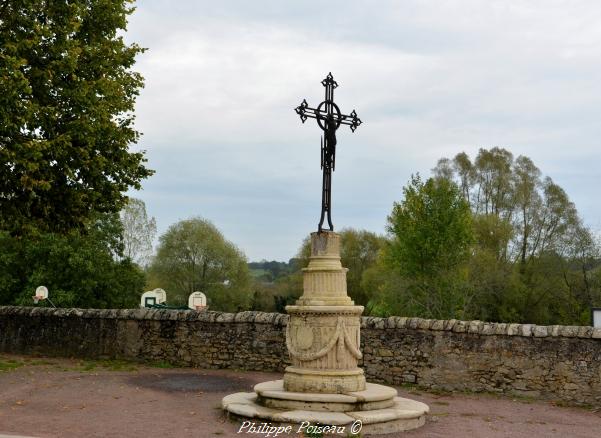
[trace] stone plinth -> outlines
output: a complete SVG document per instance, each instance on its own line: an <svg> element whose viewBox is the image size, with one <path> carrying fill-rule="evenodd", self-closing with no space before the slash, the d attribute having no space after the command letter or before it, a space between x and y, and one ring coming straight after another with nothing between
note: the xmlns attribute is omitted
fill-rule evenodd
<svg viewBox="0 0 601 438"><path fill-rule="evenodd" d="M240 417L257 418L268 422L297 425L306 422L313 424L344 426L342 436L350 436L353 430L360 432L362 436L397 432L413 429L424 425L429 408L423 403L399 397L395 389L380 385L367 383L365 390L343 394L309 393L297 393L285 391L282 380L262 382L254 387L255 393L237 393L226 396L222 402L222 407L230 413ZM359 429L353 429L359 421Z"/></svg>
<svg viewBox="0 0 601 438"><path fill-rule="evenodd" d="M308 266L303 269L304 292L295 305L285 307L290 316L286 332L286 342L292 365L286 369L284 377L284 390L295 392L326 393L340 393L365 390L365 380L363 372L356 364L362 356L360 349L360 317L363 310L363 306L356 306L347 294L346 281L347 269L342 267L340 259L340 236L332 232L311 233L311 256Z"/></svg>
<svg viewBox="0 0 601 438"><path fill-rule="evenodd" d="M355 305L347 294L346 279L347 269L342 267L340 260L340 236L332 232L311 233L311 257L308 265L303 271L303 293L294 306L287 306L286 310L290 316L286 329L286 345L292 364L286 368L283 380L262 383L255 386L255 392L231 394L223 399L222 406L230 413L245 417L257 418L283 423L297 423L308 422L330 425L348 426L360 420L364 426L363 432L373 434L394 432L416 428L424 424L428 407L422 403L397 397L396 390L385 386L366 383L363 371L357 365L362 356L360 349L360 318L364 307Z"/></svg>

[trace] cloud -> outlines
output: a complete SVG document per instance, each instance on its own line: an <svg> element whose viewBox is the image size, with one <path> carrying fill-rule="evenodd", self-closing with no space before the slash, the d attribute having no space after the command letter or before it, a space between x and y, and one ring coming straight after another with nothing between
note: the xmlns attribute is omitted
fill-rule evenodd
<svg viewBox="0 0 601 438"><path fill-rule="evenodd" d="M137 125L144 134L138 148L147 149L151 167L157 170L140 194L162 230L178 219L200 214L211 220L252 259L292 257L304 235L316 226L320 206L319 130L312 120L303 125L292 110L304 97L313 106L323 100L322 78L331 70L340 85L335 97L344 113L356 109L364 123L357 132L339 131L339 144L334 182L333 223L383 232L386 217L412 172L427 175L438 159L464 150L473 155L481 147L501 146L531 157L542 170L566 189L589 223L598 222L601 210L593 200L600 177L595 165L601 157L598 141L601 92L597 77L601 66L601 4L593 1L463 1L301 2L139 2L126 38L149 48L135 67L147 78L137 106Z"/></svg>

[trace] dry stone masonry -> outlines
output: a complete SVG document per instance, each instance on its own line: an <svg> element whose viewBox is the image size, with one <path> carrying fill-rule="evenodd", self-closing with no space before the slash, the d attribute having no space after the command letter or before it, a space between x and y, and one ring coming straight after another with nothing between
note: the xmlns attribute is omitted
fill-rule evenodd
<svg viewBox="0 0 601 438"><path fill-rule="evenodd" d="M414 383L427 388L463 391L486 391L558 399L601 406L601 328L575 326L539 326L527 324L488 323L479 321L438 320L398 317L383 318L363 317L361 321L361 349L364 357L357 364L363 368L368 381L392 384ZM227 313L138 309L126 310L58 309L0 306L0 352L91 358L118 358L151 361L167 361L175 364L205 368L224 368L283 372L291 364L287 355L285 336L288 315L257 312Z"/></svg>

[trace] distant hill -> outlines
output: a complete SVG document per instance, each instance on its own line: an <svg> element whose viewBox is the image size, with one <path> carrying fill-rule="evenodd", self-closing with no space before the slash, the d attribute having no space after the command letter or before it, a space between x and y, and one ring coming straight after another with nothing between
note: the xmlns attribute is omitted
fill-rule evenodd
<svg viewBox="0 0 601 438"><path fill-rule="evenodd" d="M288 275L299 270L299 259L293 258L287 262L271 261L263 260L259 262L249 262L248 265L252 276L256 279L263 282L271 283L280 278Z"/></svg>

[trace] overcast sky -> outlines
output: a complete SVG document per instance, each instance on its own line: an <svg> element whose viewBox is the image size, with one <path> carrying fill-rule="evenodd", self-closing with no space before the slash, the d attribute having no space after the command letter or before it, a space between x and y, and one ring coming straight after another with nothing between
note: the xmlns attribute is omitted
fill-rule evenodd
<svg viewBox="0 0 601 438"><path fill-rule="evenodd" d="M412 173L429 176L438 159L466 151L473 159L479 148L505 147L516 156L528 155L542 171L565 189L586 223L595 229L601 228L601 170L601 2L597 0L485 1L259 1L142 0L131 17L127 39L148 48L135 65L147 80L137 104L137 125L143 136L136 148L144 149L155 175L144 182L142 191L130 194L144 200L161 233L178 220L198 216L209 219L252 260L286 260L294 256L303 238L317 227L321 204L320 131L313 119L303 125L293 110L305 97L312 107L324 100L321 81L330 70L339 84L334 97L345 114L355 109L364 123L354 134L345 126L338 131L336 170L333 175L332 215L335 229L350 227L385 233L386 218Z"/></svg>

